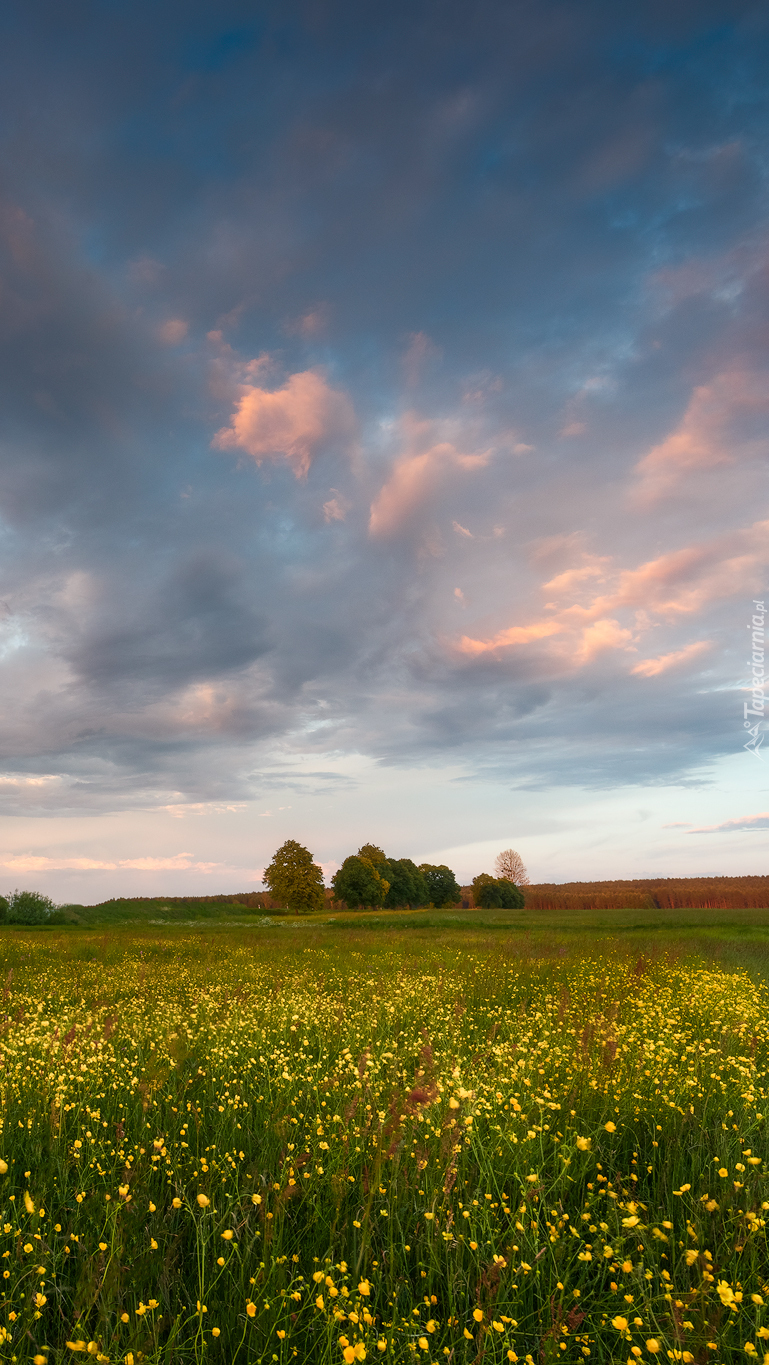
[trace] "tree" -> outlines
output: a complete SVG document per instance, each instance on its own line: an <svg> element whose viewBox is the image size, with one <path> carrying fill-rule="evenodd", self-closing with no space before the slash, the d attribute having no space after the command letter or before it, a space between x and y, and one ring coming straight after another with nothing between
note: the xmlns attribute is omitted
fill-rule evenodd
<svg viewBox="0 0 769 1365"><path fill-rule="evenodd" d="M56 908L55 903L48 897L40 893L28 891L20 891L16 888L7 899L7 922L29 925L45 923Z"/></svg>
<svg viewBox="0 0 769 1365"><path fill-rule="evenodd" d="M335 899L345 903L348 909L377 906L383 904L389 890L389 881L379 873L387 864L383 859L378 868L369 858L358 855L352 855L344 860L342 866L332 879Z"/></svg>
<svg viewBox="0 0 769 1365"><path fill-rule="evenodd" d="M475 907L488 908L519 909L524 907L525 901L523 893L511 880L505 877L494 878L483 872L473 879L473 899Z"/></svg>
<svg viewBox="0 0 769 1365"><path fill-rule="evenodd" d="M271 862L264 871L263 879L273 896L284 903L291 912L298 914L322 909L325 903L325 891L322 867L314 863L312 855L307 849L294 840L287 840L275 853Z"/></svg>
<svg viewBox="0 0 769 1365"><path fill-rule="evenodd" d="M511 848L499 853L495 861L495 869L498 878L503 878L519 886L526 886L530 884L530 880L520 854Z"/></svg>
<svg viewBox="0 0 769 1365"><path fill-rule="evenodd" d="M422 873L412 860L407 858L397 860L389 859L387 863L388 870L387 875L390 885L385 901L386 907L391 908L402 906L418 906L426 904L429 899L425 879Z"/></svg>
<svg viewBox="0 0 769 1365"><path fill-rule="evenodd" d="M461 890L457 883L453 871L445 865L432 865L424 863L419 865L419 870L425 879L428 902L437 907L455 904L461 901Z"/></svg>
<svg viewBox="0 0 769 1365"><path fill-rule="evenodd" d="M378 846L371 844L365 844L357 850L357 856L363 858L367 859L376 867L381 863L389 862L383 850Z"/></svg>

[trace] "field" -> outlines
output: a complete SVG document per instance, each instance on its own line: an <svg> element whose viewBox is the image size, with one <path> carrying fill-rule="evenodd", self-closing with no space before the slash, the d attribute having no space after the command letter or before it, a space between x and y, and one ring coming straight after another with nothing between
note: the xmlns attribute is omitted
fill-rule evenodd
<svg viewBox="0 0 769 1365"><path fill-rule="evenodd" d="M769 1013L766 912L749 911L729 930L715 912L691 911L654 934L617 914L612 937L579 921L527 934L495 919L414 926L415 917L309 923L5 931L0 939L3 962L0 1359L9 1361L190 1362L423 1362L676 1361L719 1364L755 1358L769 1363L768 1147Z"/></svg>

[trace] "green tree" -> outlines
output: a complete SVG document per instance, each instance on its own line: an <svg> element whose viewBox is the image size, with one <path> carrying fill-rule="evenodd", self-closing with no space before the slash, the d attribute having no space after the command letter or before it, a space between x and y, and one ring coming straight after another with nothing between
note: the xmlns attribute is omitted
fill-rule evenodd
<svg viewBox="0 0 769 1365"><path fill-rule="evenodd" d="M7 899L7 921L13 923L32 925L45 923L56 908L55 903L48 897L40 893L29 891L20 891L16 888Z"/></svg>
<svg viewBox="0 0 769 1365"><path fill-rule="evenodd" d="M445 865L432 865L424 863L419 865L419 870L425 879L428 903L432 903L435 907L440 907L455 904L461 901L461 890L457 883L454 872Z"/></svg>
<svg viewBox="0 0 769 1365"><path fill-rule="evenodd" d="M365 844L357 850L357 856L363 858L367 859L376 867L382 864L390 861L380 847L372 844Z"/></svg>
<svg viewBox="0 0 769 1365"><path fill-rule="evenodd" d="M429 900L425 878L415 863L410 859L389 859L387 864L390 887L385 900L386 907L391 908L402 906L424 906Z"/></svg>
<svg viewBox="0 0 769 1365"><path fill-rule="evenodd" d="M483 872L473 879L473 899L476 907L488 908L521 909L525 903L523 892L511 881L506 877L495 878Z"/></svg>
<svg viewBox="0 0 769 1365"><path fill-rule="evenodd" d="M311 852L294 840L287 840L276 852L262 877L273 896L284 903L293 914L299 914L322 909L325 903L325 892L322 868L314 862Z"/></svg>
<svg viewBox="0 0 769 1365"><path fill-rule="evenodd" d="M383 904L389 890L389 881L379 873L387 865L383 858L378 868L369 858L358 855L352 855L344 860L342 866L332 879L335 898L347 905L348 909L377 906Z"/></svg>

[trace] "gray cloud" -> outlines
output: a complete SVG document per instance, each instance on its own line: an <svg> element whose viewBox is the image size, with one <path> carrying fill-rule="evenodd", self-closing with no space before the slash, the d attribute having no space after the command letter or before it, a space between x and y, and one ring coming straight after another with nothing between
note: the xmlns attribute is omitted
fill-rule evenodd
<svg viewBox="0 0 769 1365"><path fill-rule="evenodd" d="M0 806L33 812L247 799L293 781L304 791L331 792L350 780L332 772L321 754L370 754L384 766L460 761L468 783L490 776L523 789L548 785L707 784L712 765L735 748L742 614L761 587L764 562L750 528L765 519L765 109L736 93L765 87L765 19L751 4L653 5L629 16L601 2L569 7L481 3L469 30L463 6L394 5L385 21L356 7L165 6L162 16L142 5L120 15L31 4L5 32L4 193L0 215L0 560L6 606L0 741L8 776ZM229 429L249 365L265 392L285 392L284 417L306 456L301 468L256 464L234 440L227 449L211 448L216 433ZM675 480L653 508L636 503L635 469L650 451L692 437L698 390L712 392L711 426L723 435L709 463L674 466ZM306 401L291 376L321 374L328 391L340 395L337 425L322 426L323 404L286 416L288 402ZM280 753L301 751L319 757L316 774L291 778ZM269 438L261 426L251 445L261 458Z"/></svg>

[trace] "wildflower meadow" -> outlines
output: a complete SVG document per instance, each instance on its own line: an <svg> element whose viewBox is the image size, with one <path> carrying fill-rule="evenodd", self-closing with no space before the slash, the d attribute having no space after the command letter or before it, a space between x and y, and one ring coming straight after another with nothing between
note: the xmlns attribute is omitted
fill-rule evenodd
<svg viewBox="0 0 769 1365"><path fill-rule="evenodd" d="M0 1360L64 1362L289 1362L502 1362L769 1361L768 1152L769 991L746 973L681 956L622 950L601 943L539 952L533 942L452 932L417 936L251 930L6 933L0 1062L3 1100L0 1139Z"/></svg>

